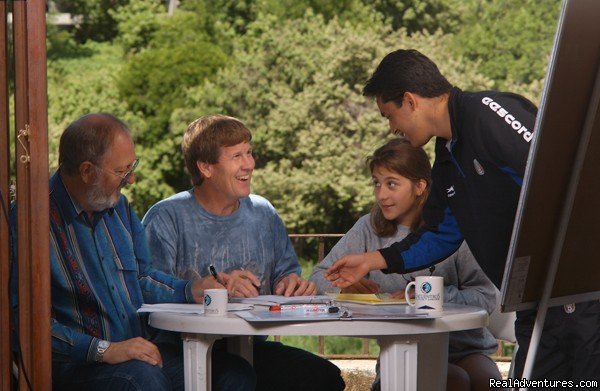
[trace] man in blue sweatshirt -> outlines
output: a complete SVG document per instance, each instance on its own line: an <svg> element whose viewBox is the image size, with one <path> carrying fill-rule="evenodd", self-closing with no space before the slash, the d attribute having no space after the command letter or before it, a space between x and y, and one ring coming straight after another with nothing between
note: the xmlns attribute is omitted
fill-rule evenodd
<svg viewBox="0 0 600 391"><path fill-rule="evenodd" d="M235 118L222 115L209 115L197 119L189 125L183 139L182 150L193 187L159 202L148 211L143 220L156 268L171 275L201 280L213 280L207 269L212 264L219 270L219 278L231 297L253 297L263 293L290 296L313 295L316 291L315 284L300 277L301 269L283 222L270 202L262 197L251 193L251 181L255 165L251 141L252 135L243 123ZM346 388L339 369L327 360L304 350L255 337L253 349L253 366L246 362L245 377L252 379L256 390L294 390L337 391ZM231 362L231 354L227 355L225 339L215 342L212 352L212 363L228 369Z"/></svg>

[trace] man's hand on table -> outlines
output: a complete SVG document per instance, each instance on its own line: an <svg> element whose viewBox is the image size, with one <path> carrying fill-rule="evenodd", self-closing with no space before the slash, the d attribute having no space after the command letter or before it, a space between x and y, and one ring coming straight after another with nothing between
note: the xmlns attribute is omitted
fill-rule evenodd
<svg viewBox="0 0 600 391"><path fill-rule="evenodd" d="M259 291L261 284L259 279L249 270L235 270L224 276L224 282L227 288L230 297L255 297L259 295Z"/></svg>
<svg viewBox="0 0 600 391"><path fill-rule="evenodd" d="M307 280L303 279L295 273L293 273L280 279L275 286L274 290L274 294L278 295L289 296L305 296L312 295L316 294L317 290L315 283L311 282Z"/></svg>

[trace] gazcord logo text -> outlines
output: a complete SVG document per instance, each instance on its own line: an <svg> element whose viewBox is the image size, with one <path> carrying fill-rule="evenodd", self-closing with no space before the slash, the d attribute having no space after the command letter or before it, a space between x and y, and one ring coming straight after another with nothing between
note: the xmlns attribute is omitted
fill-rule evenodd
<svg viewBox="0 0 600 391"><path fill-rule="evenodd" d="M524 126L511 114L499 104L489 97L484 97L481 102L499 115L502 118L516 131L521 134L525 141L530 142L534 134Z"/></svg>

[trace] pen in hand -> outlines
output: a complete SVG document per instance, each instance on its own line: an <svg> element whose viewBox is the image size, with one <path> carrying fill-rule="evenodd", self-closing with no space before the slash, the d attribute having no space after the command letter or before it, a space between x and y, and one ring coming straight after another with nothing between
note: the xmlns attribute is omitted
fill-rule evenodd
<svg viewBox="0 0 600 391"><path fill-rule="evenodd" d="M219 284L224 285L220 280L219 281L218 275L215 268L211 263L208 267L209 272L212 276Z"/></svg>

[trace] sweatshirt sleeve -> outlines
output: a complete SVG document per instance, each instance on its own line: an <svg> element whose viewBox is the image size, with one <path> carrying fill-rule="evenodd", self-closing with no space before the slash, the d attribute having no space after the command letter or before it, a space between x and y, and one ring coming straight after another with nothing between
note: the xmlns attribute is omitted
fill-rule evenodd
<svg viewBox="0 0 600 391"><path fill-rule="evenodd" d="M152 265L152 258L145 230L134 211L130 212L133 246L139 269L139 275L138 279L144 296L144 302L150 304L166 302L194 302L191 292L191 281L183 280L176 278L173 274L159 270Z"/></svg>
<svg viewBox="0 0 600 391"><path fill-rule="evenodd" d="M301 276L302 271L296 254L283 222L273 207L272 225L273 233L273 240L275 259L274 257L275 264L273 267L273 275L271 283L271 291L273 292L275 286L280 279L290 274L295 273L299 276Z"/></svg>
<svg viewBox="0 0 600 391"><path fill-rule="evenodd" d="M147 212L142 221L145 230L152 259L152 266L158 270L173 275L177 275L177 249L178 231L174 219L168 214L166 209L159 204L154 206Z"/></svg>
<svg viewBox="0 0 600 391"><path fill-rule="evenodd" d="M363 253L369 250L367 244L368 232L369 214L359 219L355 224L338 242L325 257L322 261L315 265L309 278L309 280L315 283L319 294L330 292L339 293L341 288L334 287L324 276L325 271L337 260L345 255L355 253Z"/></svg>

